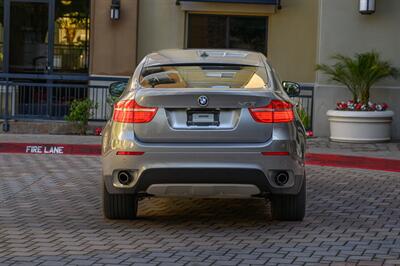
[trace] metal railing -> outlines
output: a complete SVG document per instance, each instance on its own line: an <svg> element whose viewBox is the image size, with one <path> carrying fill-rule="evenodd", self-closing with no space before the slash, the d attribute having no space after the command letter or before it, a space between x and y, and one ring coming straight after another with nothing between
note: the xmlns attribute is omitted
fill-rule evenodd
<svg viewBox="0 0 400 266"><path fill-rule="evenodd" d="M4 125L7 131L8 120L20 119L21 120L30 120L34 119L47 120L64 120L69 111L71 102L76 99L89 99L94 102L97 106L93 111L92 121L104 121L108 119L112 111L112 107L108 91L108 86L111 82L127 80L122 78L102 77L91 77L79 75L60 75L12 74L0 73L0 118L6 121ZM298 104L298 112L307 117L305 125L307 130L312 130L313 96L313 84L303 84L301 96L292 99Z"/></svg>
<svg viewBox="0 0 400 266"><path fill-rule="evenodd" d="M314 92L314 84L301 84L301 91L300 96L291 98L297 103L297 109L298 113L302 119L304 125L307 131L308 130L312 130L313 128L313 124Z"/></svg>
<svg viewBox="0 0 400 266"><path fill-rule="evenodd" d="M111 105L109 100L108 85L112 82L126 80L122 78L104 77L92 77L77 75L47 75L25 74L12 74L0 73L0 119L5 120L4 129L8 130L8 120L18 119L23 120L30 120L34 119L47 120L64 120L69 111L70 105L74 99L91 99L97 106L93 111L92 120L102 121L107 120L111 112Z"/></svg>

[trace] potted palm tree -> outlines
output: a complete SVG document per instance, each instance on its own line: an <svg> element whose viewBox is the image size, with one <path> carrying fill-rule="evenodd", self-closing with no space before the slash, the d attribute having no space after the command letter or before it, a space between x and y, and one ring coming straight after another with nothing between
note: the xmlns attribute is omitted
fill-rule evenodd
<svg viewBox="0 0 400 266"><path fill-rule="evenodd" d="M325 64L317 65L317 70L321 71L329 76L331 80L346 86L352 95L352 99L347 101L338 102L335 110L329 110L327 114L330 124L330 138L332 141L345 142L355 142L359 143L366 142L374 142L389 141L391 138L391 124L394 113L388 109L388 105L384 103L372 103L370 100L370 91L372 86L382 79L390 77L397 78L399 71L388 62L381 60L377 52L373 51L354 55L354 57L349 57L342 55L335 55L332 59L337 61L331 66Z"/></svg>

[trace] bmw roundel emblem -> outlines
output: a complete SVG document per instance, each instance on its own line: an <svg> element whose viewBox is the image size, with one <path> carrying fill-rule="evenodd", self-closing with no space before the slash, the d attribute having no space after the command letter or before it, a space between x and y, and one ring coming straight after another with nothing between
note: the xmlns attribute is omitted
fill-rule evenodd
<svg viewBox="0 0 400 266"><path fill-rule="evenodd" d="M208 105L208 100L207 96L200 96L198 99L198 101L199 105L204 107Z"/></svg>

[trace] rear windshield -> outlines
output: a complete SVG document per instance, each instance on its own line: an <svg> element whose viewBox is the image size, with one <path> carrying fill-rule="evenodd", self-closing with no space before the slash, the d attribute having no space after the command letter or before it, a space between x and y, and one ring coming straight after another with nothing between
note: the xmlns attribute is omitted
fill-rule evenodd
<svg viewBox="0 0 400 266"><path fill-rule="evenodd" d="M230 65L180 65L176 66L172 65L166 65L164 66L159 66L145 67L142 71L140 78L140 85L145 88L214 88L218 89L233 88L258 89L268 87L268 77L265 68L254 66Z"/></svg>

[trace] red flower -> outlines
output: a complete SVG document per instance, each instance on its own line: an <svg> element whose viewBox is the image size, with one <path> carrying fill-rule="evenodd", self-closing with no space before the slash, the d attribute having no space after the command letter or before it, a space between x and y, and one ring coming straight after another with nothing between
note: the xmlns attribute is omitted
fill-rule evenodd
<svg viewBox="0 0 400 266"><path fill-rule="evenodd" d="M338 102L337 105L337 109L340 110L344 110L348 108L348 104L344 102Z"/></svg>
<svg viewBox="0 0 400 266"><path fill-rule="evenodd" d="M102 128L96 128L95 130L95 134L96 136L100 136L102 132Z"/></svg>
<svg viewBox="0 0 400 266"><path fill-rule="evenodd" d="M346 102L337 102L336 105L336 110L345 111L384 111L388 109L388 104L384 103L380 104L368 102L370 103L363 105L362 103L353 101L354 100L349 100Z"/></svg>

